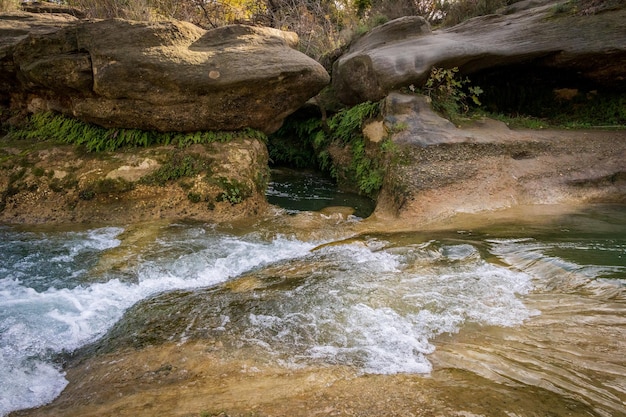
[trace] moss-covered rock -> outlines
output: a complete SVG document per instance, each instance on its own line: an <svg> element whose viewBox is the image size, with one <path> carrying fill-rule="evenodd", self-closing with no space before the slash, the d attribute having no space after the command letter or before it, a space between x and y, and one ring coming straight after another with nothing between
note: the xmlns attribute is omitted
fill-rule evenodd
<svg viewBox="0 0 626 417"><path fill-rule="evenodd" d="M10 223L131 222L160 219L192 219L208 221L224 221L261 213L266 206L264 191L268 176L268 159L266 146L262 140L241 136L227 143L198 144L182 148L175 146L156 146L142 149L126 148L114 152L88 153L77 147L55 143L4 139L0 139L0 222ZM237 185L238 192L233 191L233 184Z"/></svg>

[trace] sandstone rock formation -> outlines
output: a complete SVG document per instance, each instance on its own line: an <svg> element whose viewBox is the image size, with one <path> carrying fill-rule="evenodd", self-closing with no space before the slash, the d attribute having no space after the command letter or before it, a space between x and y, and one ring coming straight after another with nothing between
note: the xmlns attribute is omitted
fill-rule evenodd
<svg viewBox="0 0 626 417"><path fill-rule="evenodd" d="M392 133L392 139L397 147L397 154L388 167L385 180L372 221L382 220L387 230L412 228L445 221L461 213L479 213L526 206L553 205L577 205L593 203L626 203L626 131L532 131L511 131L504 123L488 119L480 120L469 126L458 128L434 113L423 96L394 93L385 98L384 124L387 131L393 132L398 123L405 123L406 128Z"/></svg>
<svg viewBox="0 0 626 417"><path fill-rule="evenodd" d="M93 21L77 21L54 30L45 15L45 29L24 37L15 35L15 28L5 16L0 27L0 38L14 40L18 42L4 41L0 48L0 81L0 102L8 102L14 108L26 108L31 111L55 110L106 127L131 128L166 131L233 130L249 127L268 132L276 131L284 118L299 107L329 82L329 76L321 65L293 48L298 41L295 34L272 29L237 25L206 31L189 23L174 21L154 23L143 23L119 20ZM28 19L34 27L41 26L40 17L21 13L19 19Z"/></svg>
<svg viewBox="0 0 626 417"><path fill-rule="evenodd" d="M578 15L572 10L560 12L558 2L547 0L536 0L517 3L497 14L475 18L450 28L432 31L422 18L414 16L397 19L375 29L354 43L335 63L333 69L333 85L339 98L348 105L370 100L375 101L383 99L390 91L413 84L417 87L425 82L432 67L459 67L462 73L471 74L485 69L526 64L528 71L540 71L545 68L568 71L599 86L626 88L626 4L617 9L594 15Z"/></svg>

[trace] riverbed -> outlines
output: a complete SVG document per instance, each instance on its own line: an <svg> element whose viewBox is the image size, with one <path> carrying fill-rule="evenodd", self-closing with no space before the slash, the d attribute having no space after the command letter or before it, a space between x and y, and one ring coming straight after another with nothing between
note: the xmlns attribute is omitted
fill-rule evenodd
<svg viewBox="0 0 626 417"><path fill-rule="evenodd" d="M307 416L311 415L432 416L622 416L626 403L626 209L607 205L567 211L538 209L535 215L514 218L481 216L482 221L462 222L426 231L389 232L345 210L306 211L276 207L271 215L239 223L153 222L143 224L66 227L0 226L0 340L1 346L0 415L53 402L48 406L14 415L62 415Z"/></svg>

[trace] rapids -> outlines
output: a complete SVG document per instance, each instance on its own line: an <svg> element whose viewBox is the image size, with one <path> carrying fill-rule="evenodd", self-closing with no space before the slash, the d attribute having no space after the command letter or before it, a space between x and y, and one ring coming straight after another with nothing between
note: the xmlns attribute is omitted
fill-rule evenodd
<svg viewBox="0 0 626 417"><path fill-rule="evenodd" d="M530 220L473 229L394 233L359 233L360 217L278 209L274 216L246 224L161 223L65 229L0 226L0 415L45 404L57 398L67 386L66 369L96 356L129 351L146 352L159 346L218 346L223 359L235 363L251 362L256 373L267 367L295 374L304 370L349 370L351 376L327 383L339 389L346 380L390 387L400 378L421 377L457 416L479 411L488 416L581 415L626 416L626 216L623 207L595 207L587 211L536 222ZM468 387L487 393L484 398L507 398L490 404L488 413L476 405Z"/></svg>

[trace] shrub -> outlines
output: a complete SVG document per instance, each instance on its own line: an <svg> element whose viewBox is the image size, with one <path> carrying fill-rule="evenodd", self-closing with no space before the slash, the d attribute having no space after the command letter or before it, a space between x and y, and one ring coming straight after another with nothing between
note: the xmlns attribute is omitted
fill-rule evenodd
<svg viewBox="0 0 626 417"><path fill-rule="evenodd" d="M484 92L479 86L471 86L469 78L457 78L458 66L450 69L438 68L433 68L427 81L420 92L425 94L431 98L433 107L437 111L449 119L454 122L458 120L461 114L466 113L469 109L471 104L479 106L481 103L478 97ZM410 85L409 90L415 91L414 87Z"/></svg>

